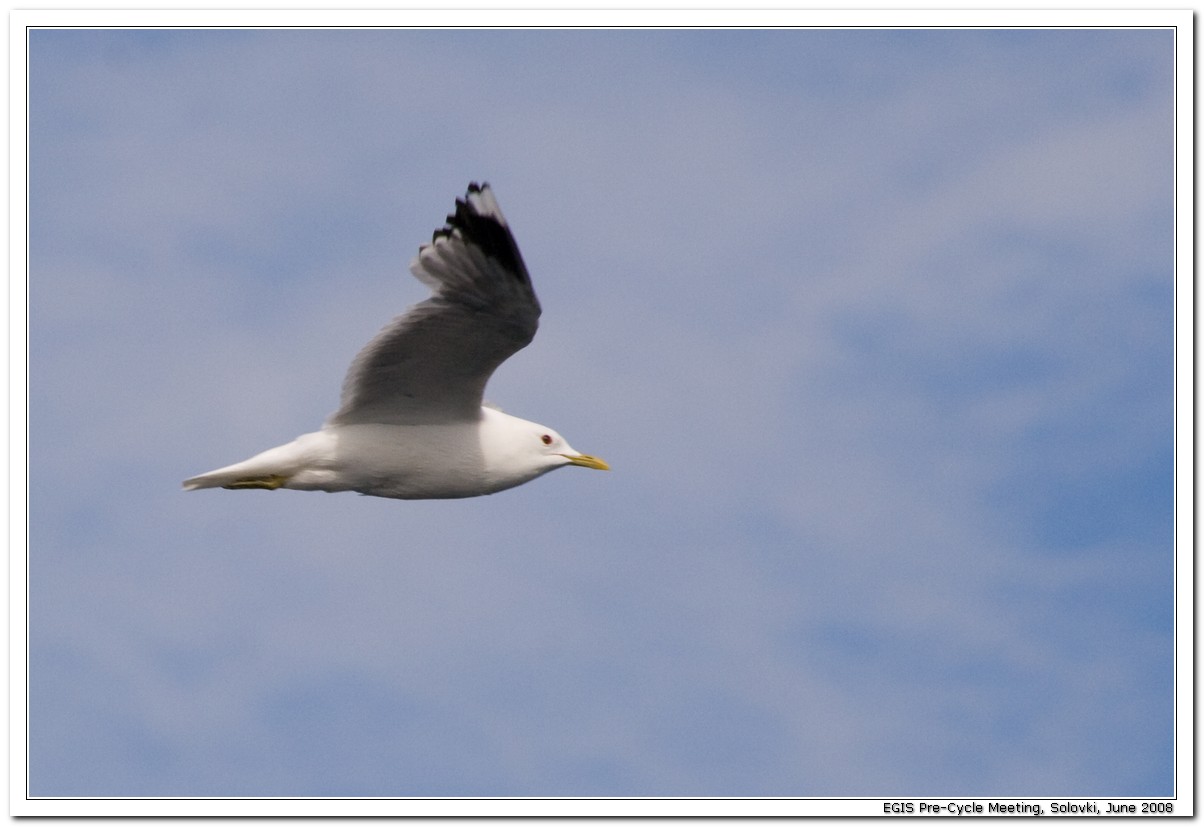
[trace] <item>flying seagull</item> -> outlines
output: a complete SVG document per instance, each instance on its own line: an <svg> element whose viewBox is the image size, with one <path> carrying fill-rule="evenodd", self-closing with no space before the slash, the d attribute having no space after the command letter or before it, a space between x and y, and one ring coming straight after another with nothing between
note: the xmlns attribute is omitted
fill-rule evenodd
<svg viewBox="0 0 1204 827"><path fill-rule="evenodd" d="M344 381L340 407L317 431L238 463L185 480L185 490L207 488L354 491L373 496L406 499L464 498L510 489L567 464L608 471L604 460L575 451L559 433L547 427L509 415L483 403L484 387L497 366L533 340L541 310L516 242L488 184L472 183L445 223L410 263L410 271L434 293L391 322L357 354Z"/></svg>

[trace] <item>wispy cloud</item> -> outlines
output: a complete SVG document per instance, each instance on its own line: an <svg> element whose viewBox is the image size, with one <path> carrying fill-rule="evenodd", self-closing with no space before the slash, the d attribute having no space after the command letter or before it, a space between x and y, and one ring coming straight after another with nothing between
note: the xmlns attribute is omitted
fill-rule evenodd
<svg viewBox="0 0 1204 827"><path fill-rule="evenodd" d="M1160 794L1170 790L1171 44L1169 32L399 32L39 33L31 47L31 788L40 795L644 795ZM370 334L424 293L404 266L470 179L491 179L522 246L546 311L536 342L501 369L488 395L516 414L545 421L616 468L606 479L564 472L492 498L422 504L283 492L178 492L179 479L313 430L335 406L343 369Z"/></svg>

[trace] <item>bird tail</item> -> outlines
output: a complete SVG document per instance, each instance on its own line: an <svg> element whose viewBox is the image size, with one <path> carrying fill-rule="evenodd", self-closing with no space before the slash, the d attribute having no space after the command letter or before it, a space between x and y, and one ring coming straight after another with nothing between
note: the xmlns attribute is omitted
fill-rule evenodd
<svg viewBox="0 0 1204 827"><path fill-rule="evenodd" d="M235 490L242 489L262 489L273 490L282 486L288 481L288 477L280 474L244 475L231 475L217 470L188 479L183 482L183 488L187 491L209 488L222 488Z"/></svg>
<svg viewBox="0 0 1204 827"><path fill-rule="evenodd" d="M188 479L183 482L183 488L187 491L209 488L244 489L264 489L273 490L282 486L288 481L290 474L281 472L283 463L278 461L279 449L273 449L245 461L211 471Z"/></svg>

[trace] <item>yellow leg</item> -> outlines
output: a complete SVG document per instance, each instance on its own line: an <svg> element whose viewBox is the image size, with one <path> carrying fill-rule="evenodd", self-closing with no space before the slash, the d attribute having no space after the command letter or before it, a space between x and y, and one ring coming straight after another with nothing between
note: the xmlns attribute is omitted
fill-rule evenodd
<svg viewBox="0 0 1204 827"><path fill-rule="evenodd" d="M244 489L260 489L275 490L284 484L288 478L282 475L274 474L258 477L250 477L237 480L227 485L222 488L233 490Z"/></svg>

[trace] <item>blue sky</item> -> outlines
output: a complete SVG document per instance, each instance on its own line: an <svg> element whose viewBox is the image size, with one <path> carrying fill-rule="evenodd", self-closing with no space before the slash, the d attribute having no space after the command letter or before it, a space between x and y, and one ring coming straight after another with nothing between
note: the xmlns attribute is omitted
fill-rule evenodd
<svg viewBox="0 0 1204 827"><path fill-rule="evenodd" d="M30 271L29 790L39 796L584 796L1155 796L1172 792L1173 39L1170 30L946 30L932 31L36 31L30 36ZM511 413L545 423L613 465L610 475L568 469L492 497L442 503L294 492L181 492L180 480L313 431L336 406L343 370L373 332L425 293L405 267L471 180L490 181L520 243L545 311L537 339L496 373L487 395Z"/></svg>

